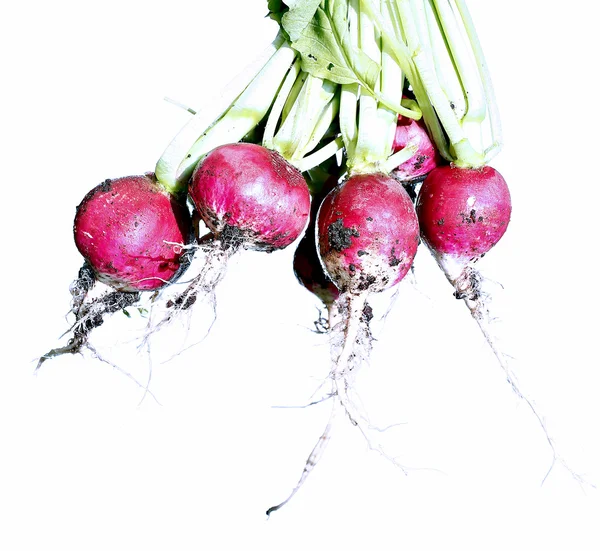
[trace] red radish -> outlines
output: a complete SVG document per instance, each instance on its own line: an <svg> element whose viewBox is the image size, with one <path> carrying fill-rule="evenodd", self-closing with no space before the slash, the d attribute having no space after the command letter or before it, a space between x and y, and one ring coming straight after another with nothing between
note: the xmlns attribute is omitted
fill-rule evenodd
<svg viewBox="0 0 600 551"><path fill-rule="evenodd" d="M428 133L423 118L418 121L399 115L394 138L392 149L394 153L403 150L407 145L412 144L416 145L417 151L411 159L398 166L391 174L401 181L407 183L421 180L437 166L441 164L442 160Z"/></svg>
<svg viewBox="0 0 600 551"><path fill-rule="evenodd" d="M399 283L410 269L417 250L419 239L419 227L415 211L409 196L400 183L392 177L374 173L353 175L327 196L320 207L317 222L318 249L325 271L342 293L335 304L341 320L332 328L332 340L334 363L331 373L335 393L353 423L359 427L366 437L369 426L364 426L362 414L356 410L348 394L354 374L369 354L372 342L369 323L373 315L367 301L369 294L382 291Z"/></svg>
<svg viewBox="0 0 600 551"><path fill-rule="evenodd" d="M329 440L332 427L339 408L343 408L353 424L358 427L371 446L397 465L396 461L388 456L380 445L374 446L369 433L372 426L351 397L354 375L369 356L372 340L369 323L373 315L367 300L370 293L382 291L399 283L409 270L417 250L419 239L419 228L412 201L399 181L383 174L355 174L330 192L320 206L317 219L317 247L325 271L342 293L329 308L335 312L336 321L329 327L333 361L330 377L333 385L331 395L334 399L333 409L326 427L309 456L298 483L286 500L268 509L267 516L284 506L297 492L321 457Z"/></svg>
<svg viewBox="0 0 600 551"><path fill-rule="evenodd" d="M339 297L339 290L323 270L317 251L314 236L314 226L309 226L306 237L301 240L294 254L293 268L297 279L302 285L321 300L327 308Z"/></svg>
<svg viewBox="0 0 600 551"><path fill-rule="evenodd" d="M522 394L492 331L491 320L489 312L489 296L481 290L482 276L475 266L476 262L497 244L506 231L511 215L511 200L507 184L499 172L489 166L470 169L443 166L433 170L425 180L420 190L416 206L423 239L454 288L454 296L458 299L463 299L492 349L505 373L508 382L517 396L525 401L537 419L553 452L553 465L558 459L578 479L558 455L541 417L531 401Z"/></svg>
<svg viewBox="0 0 600 551"><path fill-rule="evenodd" d="M94 270L99 280L120 291L137 291L154 290L173 280L181 270L184 247L189 241L191 232L190 214L184 203L178 200L161 186L151 174L107 180L90 191L78 207L74 225L74 235L77 248Z"/></svg>
<svg viewBox="0 0 600 551"><path fill-rule="evenodd" d="M313 191L311 207L310 221L304 236L300 241L294 254L293 269L299 283L321 300L327 309L328 315L326 319L321 316L315 323L318 332L326 332L331 320L331 308L340 293L338 288L325 273L319 257L315 238L316 228L316 220L319 208L325 197L330 191L336 187L338 179L334 176L329 176L322 184L317 191Z"/></svg>
<svg viewBox="0 0 600 551"><path fill-rule="evenodd" d="M505 233L511 216L511 200L508 188L504 179L496 170L489 166L472 169L464 169L443 166L435 169L426 179L421 188L416 206L422 235L429 247L439 256L463 265L471 261L475 261L490 250Z"/></svg>
<svg viewBox="0 0 600 551"><path fill-rule="evenodd" d="M465 300L474 317L479 320L483 319L486 306L480 294L481 276L473 265L496 244L506 231L511 216L511 199L505 180L496 170L488 166L470 169L442 166L432 171L421 187L416 205L422 236L440 266L455 289L455 297Z"/></svg>
<svg viewBox="0 0 600 551"><path fill-rule="evenodd" d="M91 331L103 323L105 315L114 313L134 304L139 300L140 291L155 290L176 279L188 264L185 248L193 236L190 215L186 205L158 183L152 174L105 180L89 192L77 208L73 231L76 245L86 262L70 288L73 298L71 311L76 319L70 330L72 336L66 346L51 350L39 359L37 369L45 360L68 353L79 353L83 347L91 348L88 342ZM95 298L89 297L97 279L115 289Z"/></svg>
<svg viewBox="0 0 600 551"><path fill-rule="evenodd" d="M310 203L310 192L302 174L278 153L258 145L249 143L237 143L220 146L211 151L195 169L189 187L189 196L200 216L214 236L203 246L207 256L203 268L183 292L167 304L177 308L166 316L155 329L171 320L175 312L189 308L197 299L199 291L211 296L216 286L224 275L228 259L240 248L270 252L287 247L301 235L309 221Z"/></svg>
<svg viewBox="0 0 600 551"><path fill-rule="evenodd" d="M204 221L222 243L227 246L240 246L249 249L272 251L285 248L299 237L307 225L310 209L310 196L306 182L301 173L276 152L252 143L238 143L217 147L200 163L194 172L189 189L189 196Z"/></svg>
<svg viewBox="0 0 600 551"><path fill-rule="evenodd" d="M382 291L400 282L410 268L418 246L418 224L413 205L407 193L395 179L381 174L364 174L353 176L327 196L320 209L318 219L318 239L320 255L327 273L341 290L356 295Z"/></svg>

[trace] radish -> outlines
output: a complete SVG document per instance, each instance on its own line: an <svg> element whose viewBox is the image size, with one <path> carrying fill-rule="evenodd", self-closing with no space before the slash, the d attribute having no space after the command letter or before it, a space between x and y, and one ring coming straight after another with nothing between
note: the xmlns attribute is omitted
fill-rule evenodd
<svg viewBox="0 0 600 551"><path fill-rule="evenodd" d="M301 284L309 291L319 298L327 308L339 297L339 290L323 270L317 250L314 238L314 225L307 227L306 235L300 242L294 254L293 267L296 277Z"/></svg>
<svg viewBox="0 0 600 551"><path fill-rule="evenodd" d="M441 164L442 160L435 146L432 142L429 136L424 122L422 119L418 121L399 115L392 148L394 152L402 151L406 147L411 144L416 144L417 150L412 158L398 166L392 173L393 176L401 181L406 185L420 181L437 166Z"/></svg>
<svg viewBox="0 0 600 551"><path fill-rule="evenodd" d="M333 405L329 421L307 460L299 481L286 500L267 509L267 516L284 506L298 491L322 456L339 412L343 411L364 436L371 447L397 464L394 459L387 456L382 446L373 442L370 422L352 397L354 378L360 366L368 361L372 343L370 324L373 314L368 302L369 295L391 288L402 280L411 267L419 242L419 226L412 201L400 182L388 174L397 167L413 158L418 148L415 140L395 153L392 148L399 114L419 117L420 112L414 101L411 109L401 106L404 77L402 66L392 58L388 43L379 36L366 10L359 10L358 2L351 1L344 9L339 4L327 3L317 11L320 29L344 23L338 31L347 35L347 41L340 45L332 40L327 46L339 49L358 66L360 54L382 61L384 73L375 89L342 80L339 120L340 129L346 153L347 174L345 180L328 194L319 208L316 224L316 245L323 269L339 290L339 295L328 309L335 314L329 328L332 364L329 376L332 386ZM312 41L308 40L301 51L308 59L324 58ZM319 36L321 43L328 33L322 32ZM307 27L309 36L314 27Z"/></svg>
<svg viewBox="0 0 600 551"><path fill-rule="evenodd" d="M369 294L383 291L399 283L409 271L417 250L419 239L419 228L412 201L400 183L393 178L379 173L366 174L355 174L327 196L320 208L317 223L318 249L325 271L342 293L336 302L342 319L332 330L333 355L335 360L331 375L336 393L353 424L357 425L366 437L367 429L350 400L348 393L352 379L361 361L366 360L371 346L369 323L372 314L366 302Z"/></svg>
<svg viewBox="0 0 600 551"><path fill-rule="evenodd" d="M185 204L161 186L151 174L107 180L90 191L77 208L74 226L74 235L77 248L92 267L99 280L120 291L145 291L158 289L174 279L181 270L185 253L184 246L189 243L191 232L190 214Z"/></svg>
<svg viewBox="0 0 600 551"><path fill-rule="evenodd" d="M327 313L327 317L320 315L318 320L314 322L317 332L326 333L332 322L333 306L340 293L338 288L324 272L318 252L315 238L316 230L316 221L319 208L326 195L337 186L339 169L332 167L328 167L321 172L311 171L310 176L312 198L310 220L304 236L300 241L294 254L293 263L293 269L298 282L319 299L325 307ZM329 172L335 172L336 175L329 175Z"/></svg>
<svg viewBox="0 0 600 551"><path fill-rule="evenodd" d="M335 155L343 146L341 136L331 136L329 132L339 108L338 84L304 72L296 54L281 32L273 44L270 57L258 72L233 100L225 109L218 100L219 109L197 114L171 143L157 164L157 176L166 184L189 183L189 197L211 234L202 237L199 245L206 255L203 267L185 290L166 302L168 310L159 322L150 329L148 337L182 311L192 306L200 293L214 299L214 290L224 275L228 259L240 248L270 252L284 248L300 237L308 222L310 207L310 192L302 173L308 171ZM247 142L234 143L242 139L261 140L262 145ZM209 117L216 114L211 123Z"/></svg>
<svg viewBox="0 0 600 551"><path fill-rule="evenodd" d="M454 289L454 297L464 300L505 373L506 378L516 395L526 403L540 424L553 453L553 460L545 480L556 461L561 462L580 483L582 479L572 471L558 454L541 416L530 399L522 393L492 330L492 319L489 312L490 296L482 291L482 277L475 264L498 243L506 231L511 215L511 198L506 182L499 172L489 166L471 169L442 166L433 170L424 181L417 199L416 208L423 239Z"/></svg>
<svg viewBox="0 0 600 551"><path fill-rule="evenodd" d="M182 199L157 182L152 173L106 180L91 190L77 207L73 230L76 246L85 259L85 264L71 288L73 302L71 311L76 319L70 330L73 336L65 346L51 350L40 358L37 368L47 359L67 353L76 353L87 346L90 332L103 323L105 316L135 304L139 299L141 291L154 291L176 280L188 265L186 248L192 237L192 226L189 211ZM108 285L113 291L95 298L90 298L90 292L97 280Z"/></svg>
<svg viewBox="0 0 600 551"><path fill-rule="evenodd" d="M278 153L256 144L246 143L221 145L209 153L195 169L188 190L189 196L199 215L212 233L212 237L203 246L206 256L204 265L199 273L176 299L169 301L170 311L159 323L155 329L170 321L176 313L187 309L196 302L199 292L210 296L224 275L228 260L238 249L246 249L270 252L285 248L301 236L308 222L310 210L310 193L306 182L301 173Z"/></svg>

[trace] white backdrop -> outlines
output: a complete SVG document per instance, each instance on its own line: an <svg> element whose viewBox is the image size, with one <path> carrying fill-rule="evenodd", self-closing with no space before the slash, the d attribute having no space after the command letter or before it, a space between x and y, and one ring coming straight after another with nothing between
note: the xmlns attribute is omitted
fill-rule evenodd
<svg viewBox="0 0 600 551"><path fill-rule="evenodd" d="M81 263L71 236L74 208L89 189L106 178L148 171L189 115L163 100L166 95L197 108L261 51L276 33L263 0L158 3L123 0L90 4L60 0L13 4L4 20L0 41L2 56L2 114L3 356L0 374L0 547L8 551L59 548L63 550L212 549L362 549L461 550L598 549L599 490L580 486L560 464L541 485L551 461L550 449L529 409L513 395L463 304L458 302L425 248L417 253L415 281L403 281L389 316L381 322L390 295L376 298L375 343L371 365L359 378L358 389L375 425L401 424L383 435L389 448L409 470L407 475L367 448L360 434L343 419L322 461L295 499L266 522L265 509L284 498L295 482L330 410L327 403L304 409L275 409L270 406L305 404L329 368L326 337L310 332L319 304L296 282L291 270L292 249L270 255L246 252L234 259L217 294L218 318L206 340L168 363L154 362L149 397L130 378L87 355L55 359L34 376L35 358L54 346L67 326L68 288ZM522 389L535 401L564 460L591 483L600 484L600 385L597 340L599 299L596 268L598 183L594 170L598 122L591 53L599 51L585 1L570 2L568 12L537 8L540 2L505 1L497 9L482 0L469 2L492 70L505 130L505 148L493 163L510 183L514 216L505 238L480 266L497 283L494 307ZM129 321L118 314L97 332L98 345L128 340ZM142 381L149 375L146 357L113 356L121 366ZM200 321L210 319L210 310L198 308Z"/></svg>

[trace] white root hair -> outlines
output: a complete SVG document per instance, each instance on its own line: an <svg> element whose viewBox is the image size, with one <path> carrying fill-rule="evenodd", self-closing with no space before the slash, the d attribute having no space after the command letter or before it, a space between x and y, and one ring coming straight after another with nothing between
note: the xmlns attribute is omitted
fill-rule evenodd
<svg viewBox="0 0 600 551"><path fill-rule="evenodd" d="M183 291L178 291L179 281L168 286L158 292L153 303L146 333L140 343L140 347L148 347L150 339L154 334L178 318L191 311L192 306L200 299L206 299L210 302L213 313L213 319L208 330L209 333L216 320L216 298L215 289L226 273L227 265L230 258L239 248L239 243L229 243L225 244L219 239L212 239L199 247L205 255L200 259L202 266L198 274L193 279L189 280ZM158 313L154 312L159 299L161 307ZM158 314L159 320L154 321Z"/></svg>
<svg viewBox="0 0 600 551"><path fill-rule="evenodd" d="M477 323L487 343L493 352L508 382L516 396L525 403L533 414L541 428L552 453L552 462L541 483L543 485L550 474L556 463L560 463L580 485L594 485L584 480L582 476L574 472L558 452L554 442L547 429L544 418L538 411L534 401L527 397L520 389L517 378L510 368L509 362L511 358L507 353L502 350L499 340L494 330L494 324L497 320L491 315L490 310L491 296L483 290L484 277L475 266L477 259L472 260L465 264L462 264L432 252L436 260L454 289L454 297L464 301L473 318Z"/></svg>
<svg viewBox="0 0 600 551"><path fill-rule="evenodd" d="M402 470L405 475L408 471L395 458L388 455L381 444L375 440L375 435L388 429L381 429L372 425L354 390L354 383L357 373L363 365L368 363L373 341L369 323L372 318L372 311L367 302L367 293L353 294L348 292L342 294L329 308L329 330L332 367L329 374L332 389L326 399L333 397L332 410L324 430L308 457L298 482L286 499L280 503L269 508L266 513L268 516L288 503L302 486L322 457L331 438L331 432L339 413L343 411L353 425L359 429L366 441L370 450L376 451Z"/></svg>

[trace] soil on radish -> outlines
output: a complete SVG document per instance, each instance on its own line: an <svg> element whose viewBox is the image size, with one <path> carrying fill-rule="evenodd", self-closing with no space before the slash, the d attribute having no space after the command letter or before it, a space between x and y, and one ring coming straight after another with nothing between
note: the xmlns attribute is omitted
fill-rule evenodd
<svg viewBox="0 0 600 551"><path fill-rule="evenodd" d="M92 298L89 295L96 283L95 272L86 261L79 271L77 279L71 284L70 291L73 297L70 313L75 316L75 320L68 332L72 335L65 346L52 349L39 358L36 370L47 360L66 354L78 354L85 348L90 348L89 337L93 330L103 325L106 317L112 314L134 305L140 300L140 292L112 291L98 297Z"/></svg>

